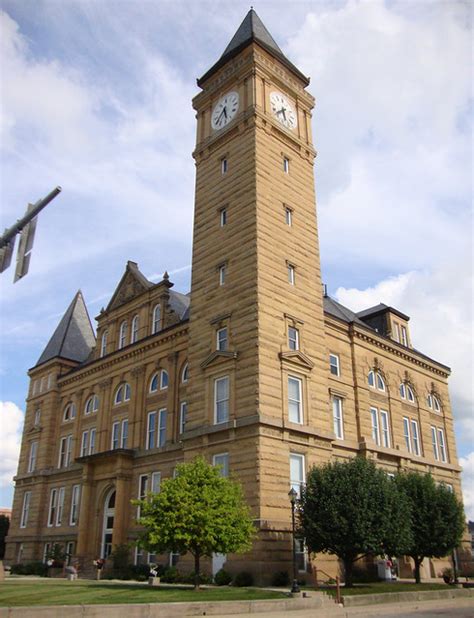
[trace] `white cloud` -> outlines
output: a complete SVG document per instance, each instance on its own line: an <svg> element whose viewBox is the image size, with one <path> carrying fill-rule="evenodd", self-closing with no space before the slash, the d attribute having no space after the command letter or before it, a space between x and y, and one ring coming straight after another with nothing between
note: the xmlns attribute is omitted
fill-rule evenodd
<svg viewBox="0 0 474 618"><path fill-rule="evenodd" d="M22 410L18 406L12 402L6 401L0 401L0 419L1 433L2 455L0 459L0 487L11 487L13 484L12 478L16 474L19 458L24 415Z"/></svg>
<svg viewBox="0 0 474 618"><path fill-rule="evenodd" d="M463 469L462 475L463 479L463 495L466 518L471 521L474 521L474 452L470 452L466 457L460 459L460 464Z"/></svg>

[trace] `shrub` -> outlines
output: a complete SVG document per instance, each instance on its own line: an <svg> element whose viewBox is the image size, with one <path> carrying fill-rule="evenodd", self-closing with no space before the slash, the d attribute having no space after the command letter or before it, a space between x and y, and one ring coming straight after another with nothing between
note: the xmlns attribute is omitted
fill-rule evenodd
<svg viewBox="0 0 474 618"><path fill-rule="evenodd" d="M33 562L22 564L23 563L12 565L10 571L12 574L25 575L37 575L42 577L46 577L48 570L48 566L40 561L35 561L37 562Z"/></svg>
<svg viewBox="0 0 474 618"><path fill-rule="evenodd" d="M149 578L150 568L148 564L142 564L140 565L131 565L129 568L130 578L139 581L145 581Z"/></svg>
<svg viewBox="0 0 474 618"><path fill-rule="evenodd" d="M229 585L232 581L232 576L226 571L227 570L221 569L215 574L214 579L214 581L216 585L221 586Z"/></svg>
<svg viewBox="0 0 474 618"><path fill-rule="evenodd" d="M182 573L178 572L177 576L175 581L179 583L194 584L195 582L195 572L191 571L190 573ZM212 584L212 577L205 573L200 572L200 584Z"/></svg>
<svg viewBox="0 0 474 618"><path fill-rule="evenodd" d="M175 583L179 577L179 573L175 567L169 567L165 568L162 576L161 579L164 582L171 583Z"/></svg>
<svg viewBox="0 0 474 618"><path fill-rule="evenodd" d="M253 576L250 572L244 571L242 571L237 574L234 579L234 585L238 587L245 587L252 586L253 584Z"/></svg>
<svg viewBox="0 0 474 618"><path fill-rule="evenodd" d="M271 581L272 585L272 586L281 587L285 587L289 585L290 583L290 579L289 575L287 571L279 571L281 572L276 572L273 576Z"/></svg>

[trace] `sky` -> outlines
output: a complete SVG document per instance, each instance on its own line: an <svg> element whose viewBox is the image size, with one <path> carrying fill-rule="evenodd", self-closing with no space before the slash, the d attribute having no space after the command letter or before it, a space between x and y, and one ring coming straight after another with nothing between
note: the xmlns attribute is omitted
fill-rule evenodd
<svg viewBox="0 0 474 618"><path fill-rule="evenodd" d="M0 225L3 230L23 215L27 203L37 201L59 184L64 191L40 214L29 275L13 285L13 268L0 275L0 506L11 505L28 381L26 371L34 365L76 291L81 288L92 318L107 304L130 258L150 280L158 281L167 269L177 291L189 291L193 215L195 118L190 99L199 91L195 81L219 58L250 7L245 1L161 0L0 0ZM472 3L468 0L254 1L255 10L289 59L312 79L309 90L316 98L313 127L317 155L315 170L323 278L331 295L355 311L383 302L409 314L412 340L418 350L452 368L450 387L467 514L474 521L473 308L472 131Z"/></svg>

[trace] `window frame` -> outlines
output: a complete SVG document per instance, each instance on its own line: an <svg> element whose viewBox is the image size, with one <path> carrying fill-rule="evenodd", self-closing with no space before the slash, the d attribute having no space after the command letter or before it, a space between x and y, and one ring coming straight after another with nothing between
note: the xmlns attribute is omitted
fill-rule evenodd
<svg viewBox="0 0 474 618"><path fill-rule="evenodd" d="M187 401L184 401L180 402L180 407L179 428L179 433L182 434L185 432L186 419L187 413Z"/></svg>
<svg viewBox="0 0 474 618"><path fill-rule="evenodd" d="M73 526L77 525L79 518L80 493L80 488L81 488L80 484L76 484L72 486L71 493L71 499L70 512L69 525Z"/></svg>
<svg viewBox="0 0 474 618"><path fill-rule="evenodd" d="M156 334L162 330L161 327L161 303L159 303L153 308L152 315L152 334Z"/></svg>
<svg viewBox="0 0 474 618"><path fill-rule="evenodd" d="M339 355L330 352L329 356L330 374L336 376L336 377L340 377L340 360ZM332 362L332 359L335 359L335 363ZM335 371L332 370L335 369Z"/></svg>
<svg viewBox="0 0 474 618"><path fill-rule="evenodd" d="M108 329L106 329L102 334L101 340L100 357L104 357L107 353L107 349Z"/></svg>
<svg viewBox="0 0 474 618"><path fill-rule="evenodd" d="M161 368L160 373L159 388L160 390L164 390L168 389L169 383L169 375L167 370Z"/></svg>
<svg viewBox="0 0 474 618"><path fill-rule="evenodd" d="M219 211L219 218L220 226L221 228L227 225L227 207L222 207Z"/></svg>
<svg viewBox="0 0 474 618"><path fill-rule="evenodd" d="M229 454L230 453L226 452L219 453L213 454L212 459L212 464L214 467L221 466L220 472L220 476L225 478L229 478ZM220 463L219 459L222 460Z"/></svg>
<svg viewBox="0 0 474 618"><path fill-rule="evenodd" d="M289 421L293 423L302 425L304 421L303 391L303 382L302 378L289 374L287 377L287 399L288 417ZM290 381L295 381L298 385L298 390L299 400L291 399L290 396ZM292 420L290 410L292 409L290 403L295 401L297 404L297 420Z"/></svg>
<svg viewBox="0 0 474 618"><path fill-rule="evenodd" d="M283 156L283 163L282 161L283 167L283 171L285 174L289 174L290 172L290 160L287 156Z"/></svg>
<svg viewBox="0 0 474 618"><path fill-rule="evenodd" d="M222 424L228 422L230 417L230 375L223 375L225 376L220 376L214 379L214 425ZM218 384L225 381L226 385L227 396L226 398L218 399ZM219 415L219 405L224 404L224 409L226 413L224 418L218 421Z"/></svg>
<svg viewBox="0 0 474 618"><path fill-rule="evenodd" d="M162 408L158 410L158 414L157 419L158 419L157 428L157 448L161 448L165 446L167 441L167 408Z"/></svg>
<svg viewBox="0 0 474 618"><path fill-rule="evenodd" d="M290 488L293 488L297 493L299 499L301 496L301 488L305 485L306 481L306 472L305 468L306 464L306 456L301 453L290 452L289 456L290 474ZM301 478L297 479L293 477L292 472L292 461L297 461L295 460L299 460L298 468L301 473Z"/></svg>
<svg viewBox="0 0 474 618"><path fill-rule="evenodd" d="M66 405L64 409L63 418L63 422L70 422L75 419L76 415L76 408L74 403L75 402L69 401Z"/></svg>
<svg viewBox="0 0 474 618"><path fill-rule="evenodd" d="M367 380L369 387L382 392L386 393L387 389L385 380L380 371L381 370L371 369L368 374ZM370 382L372 378L372 383Z"/></svg>
<svg viewBox="0 0 474 618"><path fill-rule="evenodd" d="M34 472L36 468L37 457L38 449L38 441L32 441L30 444L29 456L28 461L28 465L27 472L30 473Z"/></svg>
<svg viewBox="0 0 474 618"><path fill-rule="evenodd" d="M56 514L55 526L58 527L62 526L64 507L65 497L65 487L63 486L58 488L58 494Z"/></svg>
<svg viewBox="0 0 474 618"><path fill-rule="evenodd" d="M332 397L333 427L333 429L337 439L342 440L344 439L344 432L343 409L343 398L334 394Z"/></svg>
<svg viewBox="0 0 474 618"><path fill-rule="evenodd" d="M121 432L120 437L120 448L125 449L127 448L128 436L129 423L128 418L124 418L121 422L120 427Z"/></svg>
<svg viewBox="0 0 474 618"><path fill-rule="evenodd" d="M228 330L227 325L216 330L216 351L228 351ZM225 335L221 338L222 333Z"/></svg>
<svg viewBox="0 0 474 618"><path fill-rule="evenodd" d="M288 346L290 350L295 351L299 350L300 345L299 338L299 330L295 326L289 325L288 328ZM294 336L292 338L292 334L293 332Z"/></svg>
<svg viewBox="0 0 474 618"><path fill-rule="evenodd" d="M294 265L288 262L287 263L288 283L293 286L295 285L296 279L296 270Z"/></svg>
<svg viewBox="0 0 474 618"><path fill-rule="evenodd" d="M293 209L286 205L284 205L285 217L285 223L288 227L292 227L293 225Z"/></svg>
<svg viewBox="0 0 474 618"><path fill-rule="evenodd" d="M189 366L188 362L186 362L183 367L181 373L181 383L186 384L189 380Z"/></svg>
<svg viewBox="0 0 474 618"><path fill-rule="evenodd" d="M152 411L147 414L147 427L146 440L145 445L146 443L146 449L149 450L155 448L157 425L156 423L157 419L157 411Z"/></svg>
<svg viewBox="0 0 474 618"><path fill-rule="evenodd" d="M120 324L119 329L119 333L118 350L122 349L126 346L127 336L127 331L128 327L127 320L123 320Z"/></svg>
<svg viewBox="0 0 474 618"><path fill-rule="evenodd" d="M227 173L228 171L228 161L227 157L222 157L220 161L221 167L221 175L223 175Z"/></svg>
<svg viewBox="0 0 474 618"><path fill-rule="evenodd" d="M58 488L51 488L50 493L50 498L49 503L48 514L47 527L53 527L56 517L57 498Z"/></svg>
<svg viewBox="0 0 474 618"><path fill-rule="evenodd" d="M131 322L130 341L131 344L136 343L138 340L139 324L139 314L135 314Z"/></svg>
<svg viewBox="0 0 474 618"><path fill-rule="evenodd" d="M119 448L120 440L120 421L114 421L112 425L111 436L111 450L116 450Z"/></svg>
<svg viewBox="0 0 474 618"><path fill-rule="evenodd" d="M23 493L23 498L21 514L20 523L20 528L26 528L28 523L30 506L31 502L31 490L28 490Z"/></svg>
<svg viewBox="0 0 474 618"><path fill-rule="evenodd" d="M226 273L226 264L221 264L218 268L218 277L219 285L220 287L225 285Z"/></svg>

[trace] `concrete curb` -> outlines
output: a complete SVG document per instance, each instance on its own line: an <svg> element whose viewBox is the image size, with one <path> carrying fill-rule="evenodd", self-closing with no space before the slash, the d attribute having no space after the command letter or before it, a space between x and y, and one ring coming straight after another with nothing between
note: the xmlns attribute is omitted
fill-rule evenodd
<svg viewBox="0 0 474 618"><path fill-rule="evenodd" d="M343 597L343 603L345 608L369 605L391 603L410 602L449 599L453 599L474 597L474 590L470 589L454 589L408 592L400 592L360 595L350 595Z"/></svg>

